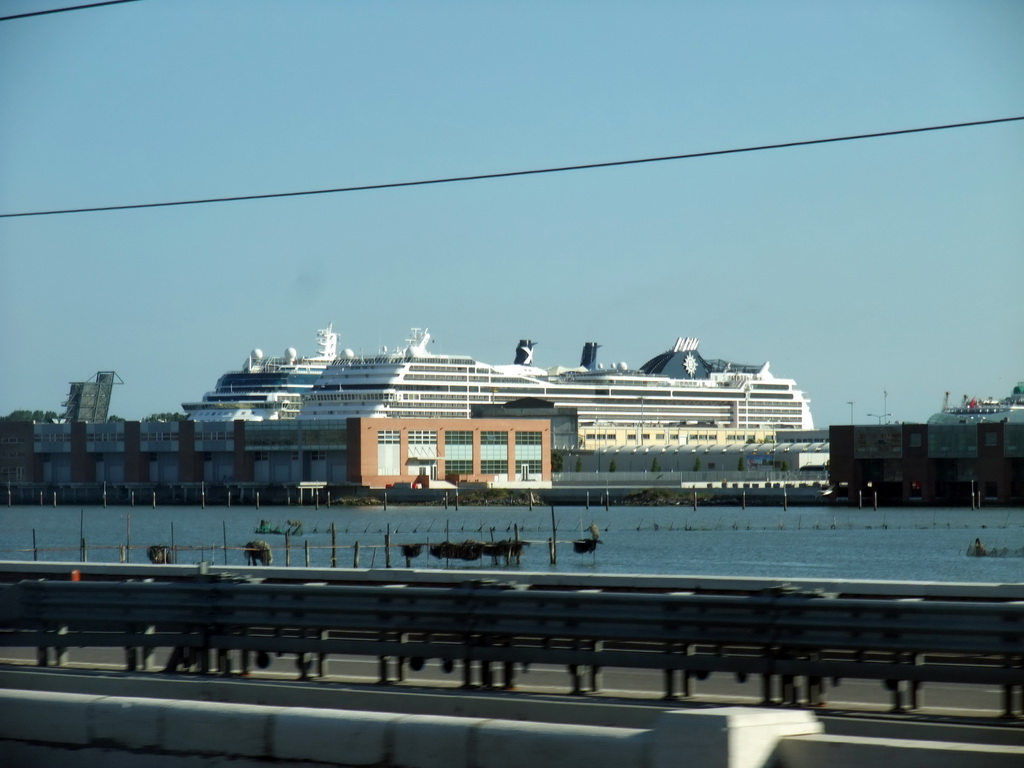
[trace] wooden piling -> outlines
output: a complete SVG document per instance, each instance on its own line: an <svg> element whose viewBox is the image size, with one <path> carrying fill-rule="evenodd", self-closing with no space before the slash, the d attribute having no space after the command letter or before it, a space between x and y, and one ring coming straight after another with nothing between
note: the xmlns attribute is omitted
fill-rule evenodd
<svg viewBox="0 0 1024 768"><path fill-rule="evenodd" d="M310 567L310 551L309 540L305 538L304 543L305 565L306 569Z"/></svg>
<svg viewBox="0 0 1024 768"><path fill-rule="evenodd" d="M285 549L285 566L289 568L291 564L290 539L290 532L286 529L284 536L285 541L284 545Z"/></svg>
<svg viewBox="0 0 1024 768"><path fill-rule="evenodd" d="M385 549L385 567L389 569L391 568L391 535L390 522L387 526L384 543Z"/></svg>
<svg viewBox="0 0 1024 768"><path fill-rule="evenodd" d="M357 569L359 568L360 550L360 544L357 540L354 545L353 568Z"/></svg>
<svg viewBox="0 0 1024 768"><path fill-rule="evenodd" d="M333 521L331 524L331 568L337 568L337 551L336 528L335 524Z"/></svg>

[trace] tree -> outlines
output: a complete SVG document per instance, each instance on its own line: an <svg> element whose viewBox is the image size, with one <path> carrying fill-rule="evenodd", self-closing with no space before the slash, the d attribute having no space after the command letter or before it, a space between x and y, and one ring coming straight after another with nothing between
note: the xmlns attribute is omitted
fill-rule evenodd
<svg viewBox="0 0 1024 768"><path fill-rule="evenodd" d="M697 472L701 471L702 465L701 460L699 456L694 458L693 472Z"/></svg>
<svg viewBox="0 0 1024 768"><path fill-rule="evenodd" d="M582 472L582 461L581 457L577 456L575 466L575 472L580 473L578 472Z"/></svg>
<svg viewBox="0 0 1024 768"><path fill-rule="evenodd" d="M25 409L13 410L7 417L0 417L1 421L21 421L44 422L50 422L55 421L58 417L55 411L44 411L38 410L30 411Z"/></svg>
<svg viewBox="0 0 1024 768"><path fill-rule="evenodd" d="M564 461L563 456L559 451L551 451L551 472L563 472L563 465Z"/></svg>
<svg viewBox="0 0 1024 768"><path fill-rule="evenodd" d="M746 471L746 464L745 457L741 455L738 460L737 466L737 470L741 472Z"/></svg>
<svg viewBox="0 0 1024 768"><path fill-rule="evenodd" d="M660 465L656 456L652 459L651 470L652 473L656 473L661 471Z"/></svg>
<svg viewBox="0 0 1024 768"><path fill-rule="evenodd" d="M187 420L187 415L183 413L169 412L151 414L143 418L142 421L149 422L179 422Z"/></svg>
<svg viewBox="0 0 1024 768"><path fill-rule="evenodd" d="M617 469L617 464L615 460L616 459L612 459L609 465L608 471L611 472L615 472Z"/></svg>

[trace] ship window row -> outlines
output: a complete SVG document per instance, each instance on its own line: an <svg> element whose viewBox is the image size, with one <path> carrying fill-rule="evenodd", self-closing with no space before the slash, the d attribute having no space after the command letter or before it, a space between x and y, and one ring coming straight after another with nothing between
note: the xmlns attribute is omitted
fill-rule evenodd
<svg viewBox="0 0 1024 768"><path fill-rule="evenodd" d="M375 402L392 401L396 399L396 394L389 392L384 392L373 394L363 392L361 393L342 393L327 395L312 395L308 397L308 401L318 402L359 401L366 402Z"/></svg>

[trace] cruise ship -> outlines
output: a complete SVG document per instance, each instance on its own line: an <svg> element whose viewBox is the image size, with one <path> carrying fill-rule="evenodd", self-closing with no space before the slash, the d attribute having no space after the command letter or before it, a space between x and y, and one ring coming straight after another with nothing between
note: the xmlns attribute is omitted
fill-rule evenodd
<svg viewBox="0 0 1024 768"><path fill-rule="evenodd" d="M942 411L930 417L927 423L937 425L1001 422L1016 423L1024 423L1024 381L1020 381L1013 389L1010 395L1003 399L970 397L964 395L961 402L955 405L949 403L949 392L946 393Z"/></svg>
<svg viewBox="0 0 1024 768"><path fill-rule="evenodd" d="M792 379L774 377L767 364L745 365L702 356L697 338L679 338L673 346L634 370L622 363L605 368L597 363L597 342L585 343L578 368L544 370L533 363L533 341L520 340L512 365L489 365L463 355L433 354L428 348L431 338L426 329L414 329L403 348L360 357L346 349L326 370L303 401L299 419L341 419L352 417L429 418L470 418L474 405L502 404L530 398L577 410L580 427L596 425L687 425L742 429L814 429L808 399Z"/></svg>
<svg viewBox="0 0 1024 768"><path fill-rule="evenodd" d="M191 421L224 421L245 420L254 421L294 419L298 415L303 396L309 392L330 364L338 358L338 335L333 332L333 323L317 332L318 353L312 356L300 357L295 348L288 348L282 357L265 357L261 349L252 350L240 370L227 372L220 377L214 389L204 395L200 402L184 402L181 406Z"/></svg>

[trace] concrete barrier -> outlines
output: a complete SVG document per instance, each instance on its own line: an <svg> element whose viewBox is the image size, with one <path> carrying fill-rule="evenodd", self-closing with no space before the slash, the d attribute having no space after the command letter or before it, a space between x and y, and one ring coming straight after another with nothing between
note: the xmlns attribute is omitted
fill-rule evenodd
<svg viewBox="0 0 1024 768"><path fill-rule="evenodd" d="M0 751L9 756L6 768L64 768L73 750L78 765L85 755L96 764L115 765L146 762L146 755L159 756L160 765L185 766L229 759L233 768L247 768L270 760L351 767L388 765L394 768L590 768L667 768L685 763L732 768L760 768L774 753L779 739L793 733L820 733L821 727L812 714L736 708L668 713L650 730L437 716L281 707L27 691L0 690Z"/></svg>
<svg viewBox="0 0 1024 768"><path fill-rule="evenodd" d="M397 768L677 768L698 764L702 768L766 768L780 762L790 768L851 768L875 764L896 768L960 768L1009 768L1024 765L1024 746L944 742L828 735L814 714L799 710L728 707L667 711L648 728L620 728L476 718L223 703L0 689L0 747L4 768L63 768L70 764L130 768L142 764L173 768L229 764L234 768L257 768L270 762L280 766L386 766Z"/></svg>
<svg viewBox="0 0 1024 768"><path fill-rule="evenodd" d="M891 768L1018 768L1024 764L1024 747L876 738L846 736L810 735L786 739L780 744L779 754L785 766L827 766L831 768L862 768L866 766L884 766Z"/></svg>

